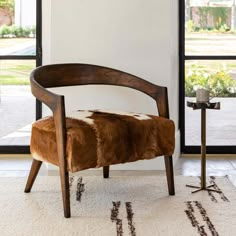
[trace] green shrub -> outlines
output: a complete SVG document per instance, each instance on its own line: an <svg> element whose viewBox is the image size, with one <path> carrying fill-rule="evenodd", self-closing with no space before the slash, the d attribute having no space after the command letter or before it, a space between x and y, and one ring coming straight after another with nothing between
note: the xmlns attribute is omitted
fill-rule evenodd
<svg viewBox="0 0 236 236"><path fill-rule="evenodd" d="M10 35L11 31L10 26L4 25L2 27L1 25L0 32L1 37L5 37L9 35Z"/></svg>
<svg viewBox="0 0 236 236"><path fill-rule="evenodd" d="M31 32L34 36L35 38L36 32L36 26L32 26L31 28Z"/></svg>
<svg viewBox="0 0 236 236"><path fill-rule="evenodd" d="M15 25L11 25L13 26L10 26L10 30L12 35L16 36L17 27Z"/></svg>
<svg viewBox="0 0 236 236"><path fill-rule="evenodd" d="M225 24L223 24L222 26L221 24L219 31L222 32L226 32L230 31L230 27Z"/></svg>
<svg viewBox="0 0 236 236"><path fill-rule="evenodd" d="M186 26L187 32L194 32L195 30L195 28L193 20L189 20L186 22Z"/></svg>
<svg viewBox="0 0 236 236"><path fill-rule="evenodd" d="M11 37L18 37L16 38L25 37L31 37L32 33L35 38L36 31L36 27L35 26L31 27L24 27L12 25L10 26L9 26L4 25L0 27L0 37L6 37L4 38Z"/></svg>
<svg viewBox="0 0 236 236"><path fill-rule="evenodd" d="M17 28L16 26L15 32L15 36L18 37L23 37L23 27L19 26Z"/></svg>
<svg viewBox="0 0 236 236"><path fill-rule="evenodd" d="M25 27L27 28L23 28L23 37L29 37L29 36L31 32L31 28L29 27Z"/></svg>
<svg viewBox="0 0 236 236"><path fill-rule="evenodd" d="M196 90L199 88L205 88L210 90L211 96L220 97L234 97L236 94L236 81L233 79L231 77L226 71L222 70L215 72L210 73L206 70L205 69L201 69L198 67L194 65L193 64L189 73L185 75L185 96L190 97L195 97L196 95Z"/></svg>

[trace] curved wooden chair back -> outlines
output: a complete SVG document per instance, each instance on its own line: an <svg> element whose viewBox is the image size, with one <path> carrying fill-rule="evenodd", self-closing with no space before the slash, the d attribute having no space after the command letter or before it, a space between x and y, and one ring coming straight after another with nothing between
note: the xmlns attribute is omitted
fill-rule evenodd
<svg viewBox="0 0 236 236"><path fill-rule="evenodd" d="M164 117L169 118L168 103L167 92L167 88L156 85L142 79L136 76L117 70L105 67L98 66L94 65L82 64L54 64L39 67L32 72L30 77L31 83L32 93L40 100L47 105L54 111L55 109L55 104L52 104L58 99L58 95L52 93L43 89L46 88L68 86L96 84L109 85L122 86L131 88L142 92L153 98L156 101L158 110L160 116ZM42 97L42 93L44 94Z"/></svg>

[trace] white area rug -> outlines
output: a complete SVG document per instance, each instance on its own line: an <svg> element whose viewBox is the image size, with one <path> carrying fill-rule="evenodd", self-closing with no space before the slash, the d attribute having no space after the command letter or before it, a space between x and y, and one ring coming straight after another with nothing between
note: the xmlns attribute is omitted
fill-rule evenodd
<svg viewBox="0 0 236 236"><path fill-rule="evenodd" d="M30 235L34 236L41 235L46 236L61 235L65 236L69 235L94 236L160 236L189 236L200 235L229 236L236 235L236 189L226 177L208 178L208 182L214 182L216 189L222 189L222 194L205 191L191 194L191 189L185 187L185 184L199 184L199 177L175 177L176 196L168 196L166 176L114 177L107 179L103 179L102 177L71 177L71 200L72 218L66 220L63 215L62 202L59 177L38 177L33 187L32 192L27 194L23 192L26 180L25 178L0 178L0 236L15 236L22 235L26 236Z"/></svg>

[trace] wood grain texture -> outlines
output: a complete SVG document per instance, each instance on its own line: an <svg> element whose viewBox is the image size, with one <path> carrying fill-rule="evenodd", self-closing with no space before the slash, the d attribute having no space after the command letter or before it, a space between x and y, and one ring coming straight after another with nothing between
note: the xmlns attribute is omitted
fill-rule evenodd
<svg viewBox="0 0 236 236"><path fill-rule="evenodd" d="M25 188L25 193L29 193L30 192L36 178L42 164L42 162L37 160L33 159L29 175Z"/></svg>
<svg viewBox="0 0 236 236"><path fill-rule="evenodd" d="M173 166L172 156L164 156L166 169L167 182L168 186L169 195L175 195L174 181L174 177Z"/></svg>

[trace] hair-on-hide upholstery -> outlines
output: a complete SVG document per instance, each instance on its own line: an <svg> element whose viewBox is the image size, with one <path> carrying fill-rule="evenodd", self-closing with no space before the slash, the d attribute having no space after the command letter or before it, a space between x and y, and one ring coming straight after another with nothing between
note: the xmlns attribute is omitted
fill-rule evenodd
<svg viewBox="0 0 236 236"><path fill-rule="evenodd" d="M94 168L134 161L154 158L158 156L167 155L169 156L173 154L175 144L175 140L174 136L175 132L174 122L172 120L157 116L143 114L119 112L120 113L96 110L94 111L77 111L72 113L66 119L67 140L66 149L66 154L68 165L68 170L72 172L90 168ZM58 165L55 128L53 117L50 116L37 121L33 124L32 129L31 143L30 147L33 158L37 160L49 162Z"/></svg>

